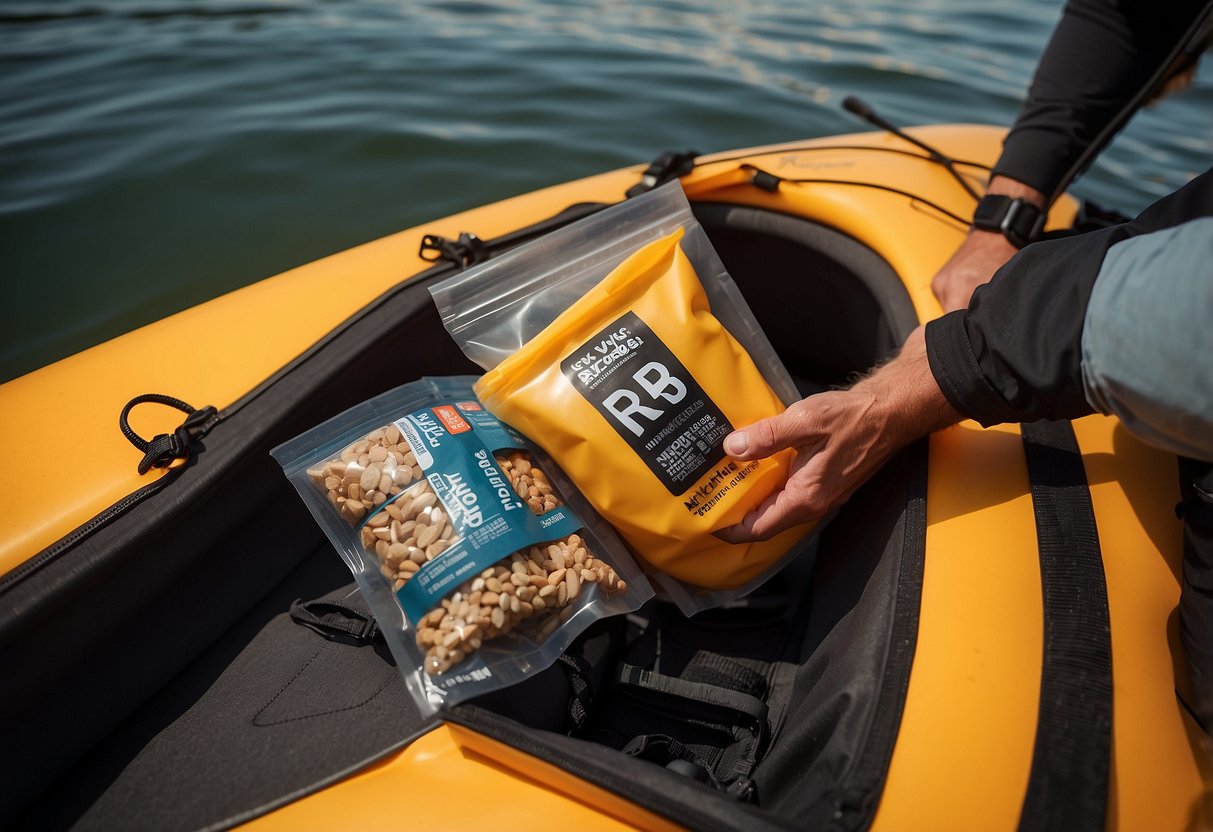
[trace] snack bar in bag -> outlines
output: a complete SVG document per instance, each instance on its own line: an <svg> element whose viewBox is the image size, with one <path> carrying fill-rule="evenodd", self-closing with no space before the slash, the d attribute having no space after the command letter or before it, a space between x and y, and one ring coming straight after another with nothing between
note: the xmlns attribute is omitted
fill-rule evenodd
<svg viewBox="0 0 1213 832"><path fill-rule="evenodd" d="M483 408L473 394L471 377L420 380L361 404L272 451L313 514L350 567L423 713L508 685L552 664L574 638L597 618L636 610L653 592L610 528L567 485L549 460Z"/></svg>
<svg viewBox="0 0 1213 832"><path fill-rule="evenodd" d="M776 568L807 529L793 529L765 542L729 545L712 534L739 521L785 483L793 451L745 464L727 457L722 440L734 429L781 412L798 394L696 221L676 183L623 204L444 283L432 290L448 329L469 355L489 370L475 387L484 406L547 450L594 507L609 521L651 568L698 588L727 591L752 585Z"/></svg>

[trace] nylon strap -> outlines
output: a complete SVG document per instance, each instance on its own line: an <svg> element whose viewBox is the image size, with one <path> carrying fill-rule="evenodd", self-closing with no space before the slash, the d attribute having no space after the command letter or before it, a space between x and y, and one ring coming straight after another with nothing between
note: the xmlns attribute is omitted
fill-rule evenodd
<svg viewBox="0 0 1213 832"><path fill-rule="evenodd" d="M704 683L687 681L624 663L620 667L618 682L624 685L630 685L728 709L750 717L755 721L760 732L765 733L769 708L762 700L748 694Z"/></svg>
<svg viewBox="0 0 1213 832"><path fill-rule="evenodd" d="M294 621L310 628L328 638L338 635L348 636L363 642L370 642L379 637L380 632L376 623L369 611L350 604L329 600L317 600L306 602L296 599L289 608L289 614Z"/></svg>
<svg viewBox="0 0 1213 832"><path fill-rule="evenodd" d="M1026 423L1020 427L1028 469L1038 540L1044 613L1044 643L1038 723L1029 782L1018 827L1021 832L1044 830L1103 830L1105 823L1108 794L1112 717L1112 678L1110 629L1106 583L1093 508L1082 459L1073 428L1068 421Z"/></svg>

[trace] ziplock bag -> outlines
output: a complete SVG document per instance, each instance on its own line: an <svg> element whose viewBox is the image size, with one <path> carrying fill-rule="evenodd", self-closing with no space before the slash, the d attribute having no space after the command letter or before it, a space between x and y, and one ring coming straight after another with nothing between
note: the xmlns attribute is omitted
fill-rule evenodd
<svg viewBox="0 0 1213 832"><path fill-rule="evenodd" d="M591 217L437 285L431 290L445 325L465 353L488 371L475 388L488 410L541 445L651 569L687 584L680 606L705 607L732 596L705 597L703 590L746 590L770 575L809 528L801 527L760 543L728 544L712 533L736 523L785 483L793 451L746 463L731 460L723 451L723 440L733 429L779 413L798 397L793 383L695 219L676 182Z"/></svg>
<svg viewBox="0 0 1213 832"><path fill-rule="evenodd" d="M551 665L578 634L600 617L634 611L653 594L651 587L609 527L566 485L557 469L531 445L483 409L472 392L472 377L424 379L392 390L351 409L271 451L355 577L423 714L515 682Z"/></svg>

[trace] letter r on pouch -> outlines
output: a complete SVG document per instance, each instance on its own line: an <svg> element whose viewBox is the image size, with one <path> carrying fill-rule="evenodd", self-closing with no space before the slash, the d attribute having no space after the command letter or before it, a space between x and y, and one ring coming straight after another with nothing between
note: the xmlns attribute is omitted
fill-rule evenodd
<svg viewBox="0 0 1213 832"><path fill-rule="evenodd" d="M674 404L683 400L687 393L687 387L683 382L671 375L665 365L652 360L631 376L648 394L653 400L662 399ZM639 396L632 391L625 388L614 391L603 400L603 407L631 432L638 437L643 435L645 429L633 418L633 414L643 416L653 422L662 417L664 411L641 404ZM619 406L626 401L626 407Z"/></svg>
<svg viewBox="0 0 1213 832"><path fill-rule="evenodd" d="M651 421L655 421L663 415L663 411L642 405L638 395L629 389L620 389L610 394L603 402L603 407L608 411L622 424L636 436L642 436L644 431L643 427L631 416L635 414L643 416ZM626 406L620 407L625 400Z"/></svg>

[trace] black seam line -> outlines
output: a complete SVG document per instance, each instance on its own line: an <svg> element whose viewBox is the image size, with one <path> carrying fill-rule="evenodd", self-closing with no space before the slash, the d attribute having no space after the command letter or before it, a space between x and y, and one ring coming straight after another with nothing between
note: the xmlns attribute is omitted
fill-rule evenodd
<svg viewBox="0 0 1213 832"><path fill-rule="evenodd" d="M9 572L0 577L0 595L10 588L41 568L68 549L74 546L136 505L164 488L181 475L184 465L170 471L155 481L127 495L92 518L53 544L32 557Z"/></svg>
<svg viewBox="0 0 1213 832"><path fill-rule="evenodd" d="M242 396L222 411L223 419L228 418L256 400L270 388L303 366L343 333L363 320L377 308L402 292L428 280L454 272L460 268L452 264L445 263L424 270L404 279L376 297L326 333L303 353L297 356Z"/></svg>
<svg viewBox="0 0 1213 832"><path fill-rule="evenodd" d="M323 336L302 354L297 356L228 407L217 412L213 420L216 426L229 418L300 367L348 329L366 318L378 306L423 279L430 279L456 269L451 263L438 267L432 267L416 274L395 285L358 310ZM153 495L173 481L186 466L181 466L175 475L168 475L126 496L0 578L0 594L77 544L97 530L128 511L144 499Z"/></svg>

